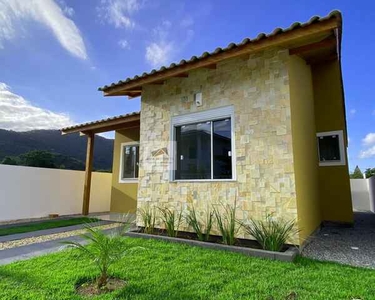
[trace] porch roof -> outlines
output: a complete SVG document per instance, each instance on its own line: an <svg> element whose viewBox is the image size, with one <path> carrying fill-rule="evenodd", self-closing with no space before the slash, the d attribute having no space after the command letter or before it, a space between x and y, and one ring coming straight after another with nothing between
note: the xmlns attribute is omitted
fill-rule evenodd
<svg viewBox="0 0 375 300"><path fill-rule="evenodd" d="M111 131L113 130L120 129L135 127L139 127L140 123L140 112L132 112L130 113L116 116L108 118L90 122L67 127L61 129L62 134L67 134L71 133L80 132L84 134L93 134Z"/></svg>
<svg viewBox="0 0 375 300"><path fill-rule="evenodd" d="M246 38L240 43L231 43L225 48L218 48L212 52L205 52L198 57L194 56L187 60L182 60L178 63L173 63L169 66L163 66L157 70L154 69L148 73L145 73L100 87L98 90L103 92L104 96L118 96L125 95L131 98L140 96L142 93L142 86L146 84L163 84L165 80L174 77L188 77L188 72L195 69L204 68L215 69L217 63L225 59L246 55L273 47L281 47L285 49L290 49L290 54L298 55L305 59L308 63L316 63L323 60L339 58L341 40L342 18L340 11L333 11L325 17L314 16L309 21L304 23L296 22L286 29L276 28L269 34L262 33L253 39Z"/></svg>

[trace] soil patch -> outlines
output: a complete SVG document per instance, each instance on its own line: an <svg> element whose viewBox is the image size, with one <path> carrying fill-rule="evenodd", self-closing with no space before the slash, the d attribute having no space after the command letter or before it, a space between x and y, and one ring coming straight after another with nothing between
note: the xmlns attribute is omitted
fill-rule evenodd
<svg viewBox="0 0 375 300"><path fill-rule="evenodd" d="M79 284L76 287L77 294L84 296L94 296L98 295L112 292L116 290L122 289L126 284L126 281L125 281L121 279L112 277L108 279L108 281L106 285L99 289L95 280L89 280Z"/></svg>

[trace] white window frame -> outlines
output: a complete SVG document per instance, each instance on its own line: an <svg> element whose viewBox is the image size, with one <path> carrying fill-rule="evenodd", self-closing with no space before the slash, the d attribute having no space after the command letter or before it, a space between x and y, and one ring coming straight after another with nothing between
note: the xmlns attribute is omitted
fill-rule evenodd
<svg viewBox="0 0 375 300"><path fill-rule="evenodd" d="M175 116L171 118L170 127L170 136L171 138L169 150L170 156L169 174L169 178L171 182L205 182L228 181L236 181L236 168L235 133L235 123L234 106L233 105L227 106L204 111ZM177 168L177 163L176 159L177 155L176 138L176 132L175 128L180 126L202 122L214 121L217 120L224 119L229 117L231 121L231 145L232 151L231 155L232 159L232 178L230 179L175 179L175 172ZM213 156L211 156L211 176L212 178L213 166ZM211 153L213 153L213 145L211 141Z"/></svg>
<svg viewBox="0 0 375 300"><path fill-rule="evenodd" d="M320 153L319 144L317 140L318 156L319 166L342 166L346 165L346 155L344 143L343 133L342 129L337 131L320 132L316 134L317 138L327 136L337 135L339 139L339 141L340 161L320 161Z"/></svg>
<svg viewBox="0 0 375 300"><path fill-rule="evenodd" d="M138 178L124 178L122 177L123 171L123 162L124 148L128 146L138 146L139 148L139 142L135 141L133 142L129 142L121 143L120 150L120 159L119 178L119 183L134 183L138 181Z"/></svg>

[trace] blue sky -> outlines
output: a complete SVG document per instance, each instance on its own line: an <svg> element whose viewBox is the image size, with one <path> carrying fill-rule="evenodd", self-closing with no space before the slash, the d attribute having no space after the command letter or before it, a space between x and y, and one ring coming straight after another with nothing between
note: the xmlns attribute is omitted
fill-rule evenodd
<svg viewBox="0 0 375 300"><path fill-rule="evenodd" d="M12 129L21 131L36 128L55 128L139 110L139 99L129 100L125 97L103 98L97 87L148 71L156 67L213 50L219 46L225 46L231 42L240 42L246 37L254 38L261 32L270 32L276 27L287 27L295 21L305 22L313 15L325 15L334 9L342 10L344 22L342 52L342 60L349 134L350 139L349 152L350 170L358 164L362 169L375 166L375 102L373 88L375 83L374 66L375 41L372 37L375 30L375 3L371 1L250 1L227 1L209 0L205 1L147 0L37 0L33 1L15 0L0 0L0 128Z"/></svg>

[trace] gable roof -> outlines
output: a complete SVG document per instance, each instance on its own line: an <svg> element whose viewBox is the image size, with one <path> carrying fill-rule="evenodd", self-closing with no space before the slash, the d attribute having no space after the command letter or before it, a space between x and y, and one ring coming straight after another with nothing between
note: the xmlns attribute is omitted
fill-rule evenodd
<svg viewBox="0 0 375 300"><path fill-rule="evenodd" d="M194 56L187 60L182 60L178 63L173 63L169 66L162 66L159 70L154 69L148 73L145 73L98 88L98 90L103 92L105 96L113 96L126 95L130 98L140 96L142 92L142 85L147 84L159 84L172 77L188 77L188 71L200 68L216 68L216 63L225 59L251 53L275 46L281 46L290 49L300 48L313 43L317 44L316 47L331 46L333 45L338 55L340 52L342 17L340 11L335 10L325 17L314 16L308 21L304 23L296 22L287 28L276 28L269 34L261 33L255 39L246 38L240 43L230 43L226 48L218 48L211 52L205 52L198 57ZM334 39L325 40L334 34ZM307 52L308 48L303 50Z"/></svg>

